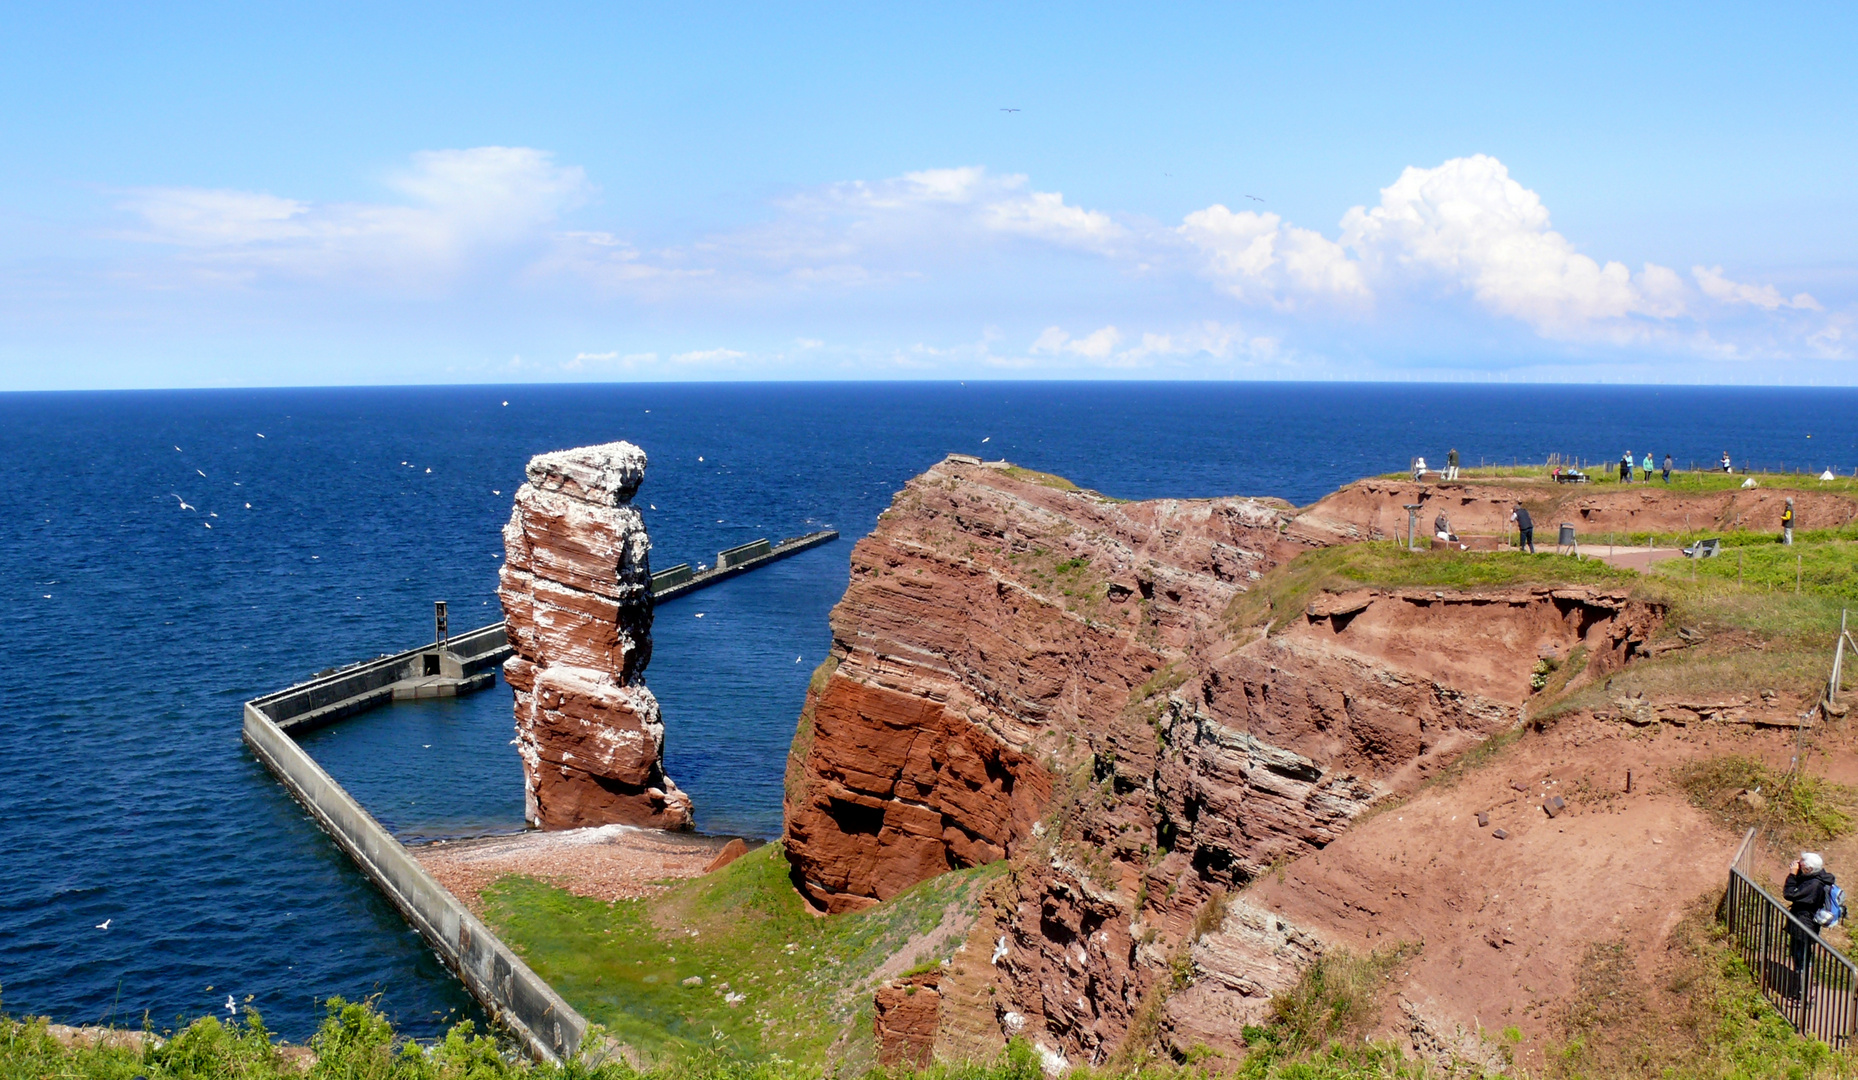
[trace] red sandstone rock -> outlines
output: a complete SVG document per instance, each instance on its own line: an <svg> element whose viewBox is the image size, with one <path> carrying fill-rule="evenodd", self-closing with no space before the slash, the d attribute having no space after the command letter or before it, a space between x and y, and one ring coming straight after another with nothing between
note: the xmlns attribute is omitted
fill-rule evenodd
<svg viewBox="0 0 1858 1080"><path fill-rule="evenodd" d="M1458 754L1520 719L1540 649L1586 646L1593 671L1606 671L1641 653L1662 615L1617 590L1515 588L1472 593L1368 589L1316 596L1306 609L1271 613L1270 629L1237 623L1233 603L1255 578L1305 549L1339 539L1275 500L1230 499L1118 502L1024 470L947 460L910 482L853 553L850 586L832 615L834 652L811 686L790 762L784 846L804 896L828 914L869 906L939 872L1009 857L1017 870L992 897L986 966L993 974L987 1021L1075 1064L1105 1062L1187 953L1197 965L1189 1013L1163 1018L1176 1037L1207 1042L1209 1025L1230 1042L1299 968L1281 955L1296 933L1259 914L1196 925L1221 895L1281 863L1328 846L1376 799L1407 793ZM956 986L982 976L956 968Z"/></svg>
<svg viewBox="0 0 1858 1080"><path fill-rule="evenodd" d="M748 852L747 844L742 838L738 837L732 839L722 847L704 869L705 874L712 873L725 867Z"/></svg>
<svg viewBox="0 0 1858 1080"><path fill-rule="evenodd" d="M530 461L504 536L507 554L500 578L500 596L514 655L503 671L515 694L516 740L525 769L527 820L534 826L556 829L616 823L679 829L691 826L691 802L662 772L662 727L658 704L642 680L651 652L650 543L639 512L629 503L643 477L647 457L637 446L621 442L538 455Z"/></svg>
<svg viewBox="0 0 1858 1080"><path fill-rule="evenodd" d="M927 1066L930 1062L939 1025L941 998L938 988L940 976L936 971L884 985L876 992L874 1027L878 1045L878 1062L884 1066L902 1064L919 1068Z"/></svg>

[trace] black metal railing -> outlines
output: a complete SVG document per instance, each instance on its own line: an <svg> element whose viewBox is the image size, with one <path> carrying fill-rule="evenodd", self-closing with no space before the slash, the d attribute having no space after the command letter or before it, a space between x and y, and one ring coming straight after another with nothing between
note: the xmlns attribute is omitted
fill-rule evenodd
<svg viewBox="0 0 1858 1080"><path fill-rule="evenodd" d="M1858 1026L1858 965L1825 943L1813 927L1794 916L1787 907L1754 881L1753 864L1756 830L1750 828L1731 865L1723 915L1732 940L1756 976L1761 992L1800 1031L1835 1047L1844 1047Z"/></svg>

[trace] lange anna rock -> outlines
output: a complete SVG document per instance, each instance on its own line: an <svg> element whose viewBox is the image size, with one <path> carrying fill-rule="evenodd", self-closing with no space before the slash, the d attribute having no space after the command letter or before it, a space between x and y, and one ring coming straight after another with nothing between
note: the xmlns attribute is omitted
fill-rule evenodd
<svg viewBox="0 0 1858 1080"><path fill-rule="evenodd" d="M691 827L692 802L663 772L663 730L658 703L642 679L651 654L652 599L647 531L632 498L644 476L647 455L629 442L616 442L537 455L529 463L504 535L506 553L499 590L514 655L503 671L514 692L517 743L525 770L526 817L533 826L556 829L615 823L674 829Z"/></svg>

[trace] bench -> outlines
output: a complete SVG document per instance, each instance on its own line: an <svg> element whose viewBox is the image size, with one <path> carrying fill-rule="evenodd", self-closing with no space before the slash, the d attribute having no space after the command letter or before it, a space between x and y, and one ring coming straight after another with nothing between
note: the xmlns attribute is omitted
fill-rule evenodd
<svg viewBox="0 0 1858 1080"><path fill-rule="evenodd" d="M1715 557L1720 554L1720 538L1711 538L1698 541L1683 549L1682 554L1687 558L1697 559Z"/></svg>

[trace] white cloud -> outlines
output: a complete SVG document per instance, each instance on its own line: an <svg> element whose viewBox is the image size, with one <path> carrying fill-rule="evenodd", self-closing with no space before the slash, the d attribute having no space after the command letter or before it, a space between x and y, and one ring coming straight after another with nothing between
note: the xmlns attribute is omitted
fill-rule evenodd
<svg viewBox="0 0 1858 1080"><path fill-rule="evenodd" d="M1748 304L1770 312L1784 307L1800 310L1823 311L1822 305L1810 295L1805 293L1796 294L1791 300L1786 298L1772 285L1757 286L1731 281L1724 275L1722 266L1710 268L1698 266L1691 271L1704 295L1723 304Z"/></svg>
<svg viewBox="0 0 1858 1080"><path fill-rule="evenodd" d="M1412 286L1436 282L1469 292L1487 311L1523 322L1550 336L1575 336L1596 322L1615 321L1638 315L1669 319L1685 313L1682 290L1674 271L1648 264L1636 278L1621 262L1598 263L1550 227L1550 215L1537 194L1513 180L1501 162L1484 154L1450 160L1433 169L1410 167L1382 193L1379 206L1351 208L1342 219L1342 243L1357 253L1375 280L1395 279Z"/></svg>
<svg viewBox="0 0 1858 1080"><path fill-rule="evenodd" d="M725 348L716 348L707 350L692 351L674 354L670 358L672 362L679 364L715 364L719 362L731 362L745 358L749 354Z"/></svg>
<svg viewBox="0 0 1858 1080"><path fill-rule="evenodd" d="M1059 327L1053 326L1043 331L1030 347L1031 354L1068 354L1091 359L1102 359L1110 355L1122 339L1120 332L1113 326L1106 326L1080 339L1074 339Z"/></svg>
<svg viewBox="0 0 1858 1080"><path fill-rule="evenodd" d="M1208 205L1171 227L1076 204L1022 176L971 166L919 170L876 181L835 182L800 190L772 203L763 221L746 227L647 245L618 230L569 227L561 220L596 191L584 171L531 148L483 147L418 153L385 181L399 202L321 203L260 192L170 187L130 191L120 204L141 220L129 239L173 248L176 261L203 282L258 280L436 292L472 275L489 276L574 303L719 304L745 298L773 312L819 295L835 305L861 294L987 306L989 317L1032 326L1049 281L1063 281L1125 326L1145 321L1144 298L1159 296L1195 330L1145 331L1133 344L1114 323L1077 337L1054 325L1012 361L1134 365L1187 355L1218 360L1276 355L1281 343L1386 330L1445 300L1553 339L1660 345L1701 355L1844 354L1853 335L1811 295L1731 279L1721 266L1694 266L1687 277L1666 266L1596 259L1553 228L1547 206L1493 157L1476 155L1404 170L1373 204L1349 208L1332 236L1294 224L1275 213ZM726 348L667 354L580 353L567 365L739 365L746 355ZM1265 332L1223 324L1236 304L1260 310ZM799 337L795 350L823 350L822 342Z"/></svg>
<svg viewBox="0 0 1858 1080"><path fill-rule="evenodd" d="M1177 232L1206 256L1210 271L1228 292L1241 299L1290 306L1299 298L1327 297L1355 301L1370 297L1359 263L1350 260L1343 247L1313 231L1283 224L1277 213L1233 212L1221 203L1187 215Z"/></svg>
<svg viewBox="0 0 1858 1080"><path fill-rule="evenodd" d="M547 240L549 228L559 215L583 202L593 190L581 168L557 166L549 153L528 148L482 147L473 149L424 152L413 155L411 166L388 177L388 186L411 199L410 204L360 203L317 204L260 193L189 188L151 188L132 191L119 206L142 217L145 228L126 234L130 239L189 248L191 262L225 273L323 277L335 275L419 279L427 274L452 275L501 250Z"/></svg>

